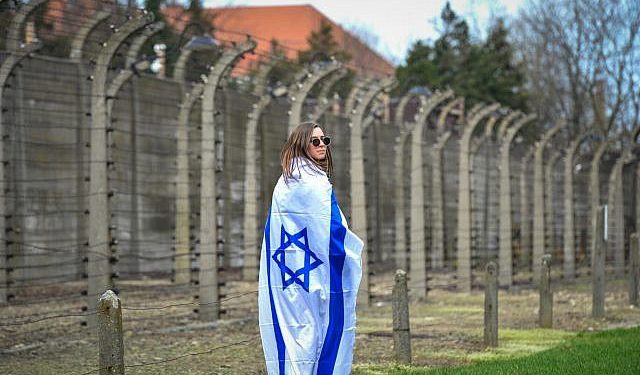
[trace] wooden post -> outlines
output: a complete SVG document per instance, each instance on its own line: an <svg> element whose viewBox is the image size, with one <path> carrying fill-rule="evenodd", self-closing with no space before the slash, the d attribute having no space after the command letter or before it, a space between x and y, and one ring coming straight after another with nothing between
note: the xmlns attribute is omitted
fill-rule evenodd
<svg viewBox="0 0 640 375"><path fill-rule="evenodd" d="M629 284L629 303L636 307L640 307L639 295L640 289L640 239L638 233L633 233L630 238L630 261Z"/></svg>
<svg viewBox="0 0 640 375"><path fill-rule="evenodd" d="M484 309L484 344L489 347L498 347L498 280L497 267L494 262L489 262L486 267L486 277Z"/></svg>
<svg viewBox="0 0 640 375"><path fill-rule="evenodd" d="M541 328L552 328L553 322L553 293L551 287L551 254L545 254L542 259L541 277L539 289L540 293L539 304L539 324Z"/></svg>
<svg viewBox="0 0 640 375"><path fill-rule="evenodd" d="M410 330L409 315L407 278L405 271L398 269L395 274L395 282L393 290L393 334L395 358L398 363L411 364L411 353Z"/></svg>
<svg viewBox="0 0 640 375"><path fill-rule="evenodd" d="M593 284L592 295L592 316L595 318L600 318L604 316L605 310L604 302L605 286L605 252L606 242L604 238L604 206L598 206L594 213L593 222L593 247L592 262L591 266L592 270L592 280Z"/></svg>
<svg viewBox="0 0 640 375"><path fill-rule="evenodd" d="M97 310L99 349L99 371L100 375L124 375L124 354L121 301L112 290L108 290L98 299Z"/></svg>

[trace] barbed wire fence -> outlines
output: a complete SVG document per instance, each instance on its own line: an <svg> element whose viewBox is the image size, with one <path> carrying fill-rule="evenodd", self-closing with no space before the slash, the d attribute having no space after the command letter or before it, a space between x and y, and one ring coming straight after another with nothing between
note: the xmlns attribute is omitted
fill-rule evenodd
<svg viewBox="0 0 640 375"><path fill-rule="evenodd" d="M66 26L48 36L74 38L79 46L75 57L64 58L38 55L39 41L28 39L30 18L45 1L33 1L11 10L3 37L7 49L0 57L3 71L1 92L2 170L0 227L4 228L0 282L2 310L0 325L4 353L20 352L50 339L54 333L93 340L96 326L97 301L105 289L115 289L123 302L125 332L155 331L189 325L198 319L207 322L257 320L256 280L243 277L243 266L249 264L243 240L246 235L244 213L248 180L255 180L256 221L265 215L272 186L279 174L278 152L286 136L295 89L310 75L320 72L322 65L309 66L291 82L288 96L271 98L258 115L255 159L247 160L247 121L268 91L254 92L240 84L252 71L234 64L247 53L256 53L264 66L277 58L243 45L262 38L230 30L219 30L239 38L220 40L221 57L209 62L194 53L189 57L206 72L203 82L187 82L131 71L131 62L139 62L139 50L154 32L149 14L113 9L104 17L101 0L93 9L48 11L41 18ZM425 196L417 202L412 195L416 170L409 161L416 157L405 140L402 181L393 181L393 146L402 124L387 123L377 108L385 108L375 98L363 108L369 125L363 125L362 140L367 153L353 159L349 146L356 110L322 114L326 131L333 136L334 158L338 160L334 185L339 199L349 211L360 208L351 197L367 192L364 203L368 263L364 265L371 302L391 300L393 283L388 273L396 268L395 253L406 254L410 271L408 288L410 295L427 296L433 290L454 291L467 284L473 289L484 288L485 265L499 257L498 153L495 131L476 138L469 151L460 141L467 122L451 114L445 128L455 134L442 150L443 258L439 264L427 250L434 246L435 186L428 178L420 182ZM513 288L536 286L533 247L535 205L533 159L525 157L532 145L513 145L510 176L513 225ZM575 173L576 275L565 282L591 283L592 234L588 182L597 142L593 139L577 158L582 168ZM462 262L455 248L462 237L459 228L460 155L469 156L469 232L468 276L456 273ZM425 115L425 131L417 135L421 148L419 167L427 177L434 167L430 152L442 130L436 125L440 104ZM239 340L158 360L129 364L127 368L157 365L258 342L255 330ZM562 210L558 210L562 173L551 171L556 184L544 194L555 194L547 220L551 233L564 231ZM353 103L362 103L368 90L379 90L379 83L357 77ZM605 159L596 175L606 181L620 152L614 149L602 151ZM365 172L362 191L354 191L350 184L352 163L362 163ZM399 248L394 218L396 204L404 205L403 248ZM609 280L619 277L615 255L607 253L603 265ZM415 98L399 117L410 124L420 112L420 103ZM546 248L557 259L564 257L555 238L546 235ZM311 113L324 98L308 97L303 112ZM392 198L396 183L401 183L406 201L397 203ZM423 210L426 219L412 226L412 211ZM207 212L213 216L203 221L203 210L209 200L215 202ZM386 110L395 116L399 100L393 99ZM554 268L552 275L556 283L564 282L562 272ZM622 199L625 207L637 198L627 192ZM215 227L214 236L201 226L203 222ZM424 265L410 261L421 251ZM257 267L258 244L254 244L253 266ZM412 278L411 270L423 269L423 276ZM623 234L627 239L632 230L623 222ZM102 155L94 152L98 144L104 145ZM603 201L609 191L600 191L598 199ZM257 238L261 238L260 225L254 225ZM205 167L205 154L214 158ZM629 254L629 241L625 239L625 254ZM348 97L338 103L348 108ZM634 173L627 167L625 179ZM247 175L249 161L255 166ZM98 367L83 373L100 372Z"/></svg>

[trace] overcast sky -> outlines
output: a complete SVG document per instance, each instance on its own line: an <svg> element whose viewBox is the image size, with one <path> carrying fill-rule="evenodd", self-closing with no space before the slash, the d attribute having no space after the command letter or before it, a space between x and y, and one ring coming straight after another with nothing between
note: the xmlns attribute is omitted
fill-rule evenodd
<svg viewBox="0 0 640 375"><path fill-rule="evenodd" d="M437 33L434 27L434 20L438 18L441 10L447 0L390 0L384 1L364 0L224 0L204 0L204 6L209 7L254 5L255 6L272 5L310 4L334 21L348 29L353 26L370 31L377 36L379 40L376 49L395 63L403 63L407 51L415 41L423 39L435 39ZM496 15L513 16L525 0L450 0L452 8L466 19L472 29L472 33L476 34L484 32L491 17Z"/></svg>

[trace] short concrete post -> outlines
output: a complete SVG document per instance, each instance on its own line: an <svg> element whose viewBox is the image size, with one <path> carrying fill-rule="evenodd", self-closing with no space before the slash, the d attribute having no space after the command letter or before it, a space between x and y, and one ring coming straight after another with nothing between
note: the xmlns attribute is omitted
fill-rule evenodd
<svg viewBox="0 0 640 375"><path fill-rule="evenodd" d="M393 289L393 334L395 358L398 363L411 364L411 352L410 331L409 314L408 297L407 276L405 271L401 270L397 270L395 274L395 283Z"/></svg>
<svg viewBox="0 0 640 375"><path fill-rule="evenodd" d="M542 259L541 277L539 289L540 293L539 304L539 324L541 328L552 328L553 322L553 294L551 286L551 254L545 254Z"/></svg>
<svg viewBox="0 0 640 375"><path fill-rule="evenodd" d="M116 294L111 290L107 290L98 300L97 309L98 319L99 359L99 371L100 375L124 375L124 353L121 304L120 300Z"/></svg>
<svg viewBox="0 0 640 375"><path fill-rule="evenodd" d="M640 307L639 295L640 291L640 239L637 233L633 233L630 237L630 256L629 263L630 261L629 284L629 303L636 307Z"/></svg>
<svg viewBox="0 0 640 375"><path fill-rule="evenodd" d="M604 206L598 206L594 213L593 222L593 237L592 235L593 247L592 262L591 266L593 287L592 292L592 317L597 318L604 317L605 311L604 301L605 287L605 252L606 242L604 236Z"/></svg>
<svg viewBox="0 0 640 375"><path fill-rule="evenodd" d="M486 281L485 290L484 313L484 344L489 347L498 347L498 276L497 267L494 262L489 262L486 267Z"/></svg>

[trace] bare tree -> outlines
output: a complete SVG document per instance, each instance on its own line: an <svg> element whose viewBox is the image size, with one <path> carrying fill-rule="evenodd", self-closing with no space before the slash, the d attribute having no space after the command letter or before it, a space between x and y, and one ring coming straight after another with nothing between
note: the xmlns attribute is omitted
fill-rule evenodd
<svg viewBox="0 0 640 375"><path fill-rule="evenodd" d="M603 0L561 0L555 1L531 0L521 11L514 23L514 35L529 77L531 97L530 104L540 118L550 122L560 117L568 118L574 133L593 125L604 135L628 131L638 124L638 85L640 67L638 59L640 52L640 3L636 0L607 1Z"/></svg>

